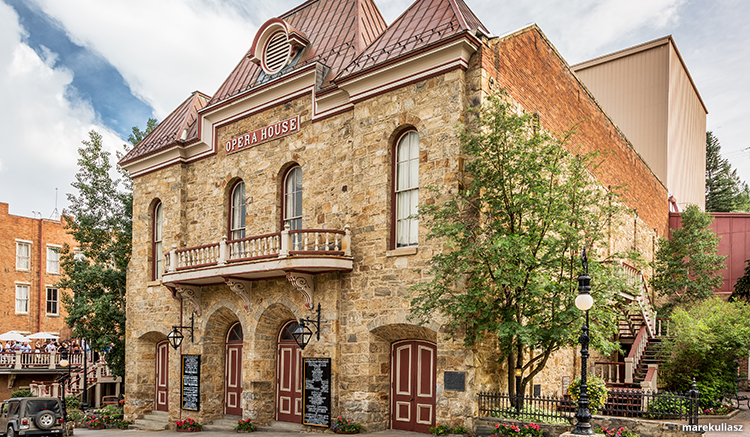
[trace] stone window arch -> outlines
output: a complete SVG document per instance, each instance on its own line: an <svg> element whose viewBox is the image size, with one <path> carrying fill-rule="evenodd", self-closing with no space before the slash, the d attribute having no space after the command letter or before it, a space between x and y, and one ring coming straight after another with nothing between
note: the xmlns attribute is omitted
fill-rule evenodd
<svg viewBox="0 0 750 437"><path fill-rule="evenodd" d="M417 215L419 192L419 133L413 128L408 128L399 135L393 144L392 157L393 176L392 181L391 248L397 248L418 245L418 221Z"/></svg>

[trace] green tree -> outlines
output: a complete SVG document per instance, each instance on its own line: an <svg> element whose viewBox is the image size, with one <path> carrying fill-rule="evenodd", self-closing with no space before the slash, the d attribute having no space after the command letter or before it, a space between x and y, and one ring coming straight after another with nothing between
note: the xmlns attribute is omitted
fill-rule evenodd
<svg viewBox="0 0 750 437"><path fill-rule="evenodd" d="M732 294L729 299L731 301L735 301L740 300L750 304L750 259L746 260L746 265L743 276L738 279L735 285L734 290Z"/></svg>
<svg viewBox="0 0 750 437"><path fill-rule="evenodd" d="M725 302L716 295L689 307L676 309L671 318L670 337L665 340L663 348L665 360L660 367L660 381L670 390L687 391L694 377L700 390L702 408L714 407L720 400L722 394L735 391L736 380L736 360L746 359L750 348L750 306L743 302Z"/></svg>
<svg viewBox="0 0 750 437"><path fill-rule="evenodd" d="M72 291L72 295L64 294L62 300L68 314L65 320L75 336L87 340L93 350L107 353L107 361L114 375L124 376L125 302L126 273L131 254L132 218L132 186L129 176L118 167L121 178L112 178L110 155L103 147L102 136L95 131L90 131L88 140L82 141L83 146L79 148L78 171L72 185L79 194L68 194L70 208L64 216L65 227L75 240L77 247L63 246L61 261L64 273L57 286ZM134 127L129 140L134 145L155 127L155 121L150 118L145 133Z"/></svg>
<svg viewBox="0 0 750 437"><path fill-rule="evenodd" d="M702 212L696 205L689 205L681 215L681 227L671 231L671 239L661 238L654 262L655 273L651 282L655 291L669 300L662 309L668 313L676 305L691 303L711 296L716 288L720 286L724 279L717 272L723 268L726 257L718 254L719 237L709 228L714 218L708 213Z"/></svg>
<svg viewBox="0 0 750 437"><path fill-rule="evenodd" d="M551 355L559 349L576 344L583 320L581 312L573 305L577 292L577 276L581 271L579 254L582 247L603 247L606 228L617 211L612 193L596 185L589 172L595 166L594 157L569 154L564 146L570 135L559 139L542 132L535 116L513 114L508 104L491 97L461 133L462 149L467 156L465 189L447 193L432 189L436 198L420 206L419 215L429 229L427 238L443 244L444 251L431 257L426 281L412 287L413 317L424 322L439 314L447 318L446 331L469 346L485 340L497 341L500 348L499 363L507 363L509 392L521 393L529 381L545 367ZM620 306L618 291L627 286L619 268L615 264L592 261L590 265L595 305L591 312L592 346L609 353L620 346L609 341L615 335ZM514 383L514 368L522 368L524 376L519 387Z"/></svg>
<svg viewBox="0 0 750 437"><path fill-rule="evenodd" d="M744 207L747 199L747 185L741 181L735 170L733 170L729 161L721 156L721 146L718 139L710 130L706 135L706 192L705 199L707 212L735 212Z"/></svg>

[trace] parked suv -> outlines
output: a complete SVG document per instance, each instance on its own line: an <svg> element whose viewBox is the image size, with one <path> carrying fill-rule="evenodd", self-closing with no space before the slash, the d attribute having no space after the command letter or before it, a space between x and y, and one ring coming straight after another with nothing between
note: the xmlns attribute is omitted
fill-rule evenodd
<svg viewBox="0 0 750 437"><path fill-rule="evenodd" d="M63 402L59 398L45 397L24 397L5 400L0 407L0 435L7 437L26 436L63 436L68 435Z"/></svg>

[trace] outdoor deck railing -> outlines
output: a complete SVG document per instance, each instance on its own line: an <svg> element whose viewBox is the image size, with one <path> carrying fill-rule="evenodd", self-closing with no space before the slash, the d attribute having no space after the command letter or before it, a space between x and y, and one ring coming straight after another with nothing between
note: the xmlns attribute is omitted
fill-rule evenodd
<svg viewBox="0 0 750 437"><path fill-rule="evenodd" d="M4 351L0 353L0 369L61 369L60 362L62 355L57 352L38 352ZM83 362L83 353L68 353L68 360L71 366L76 367L81 366Z"/></svg>

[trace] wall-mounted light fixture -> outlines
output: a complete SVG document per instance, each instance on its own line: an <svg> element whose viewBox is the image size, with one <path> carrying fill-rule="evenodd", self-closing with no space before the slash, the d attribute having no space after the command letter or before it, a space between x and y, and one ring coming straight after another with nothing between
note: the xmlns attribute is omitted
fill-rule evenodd
<svg viewBox="0 0 750 437"><path fill-rule="evenodd" d="M308 318L302 318L299 320L297 329L292 334L295 341L303 351L312 337L313 333L307 324L314 325L316 329L316 337L319 342L320 338L320 318L321 306L318 302L317 311L317 320L312 320Z"/></svg>
<svg viewBox="0 0 750 437"><path fill-rule="evenodd" d="M190 326L172 326L172 330L167 336L168 341L171 346L175 349L179 348L184 338L184 336L180 330L181 329L185 330L189 329L191 342L193 342L194 322L194 314L191 314L191 322Z"/></svg>

